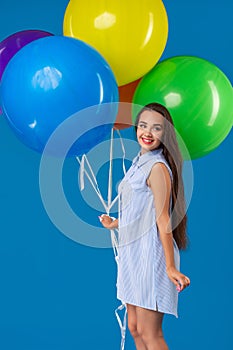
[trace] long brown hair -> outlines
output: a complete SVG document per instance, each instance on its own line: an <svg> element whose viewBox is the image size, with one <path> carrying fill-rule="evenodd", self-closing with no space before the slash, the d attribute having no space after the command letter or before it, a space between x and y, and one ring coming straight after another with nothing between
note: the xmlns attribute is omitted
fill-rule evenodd
<svg viewBox="0 0 233 350"><path fill-rule="evenodd" d="M143 107L137 115L135 125L136 132L139 120L142 113L147 110L151 111L155 111L161 114L168 122L164 122L164 128L163 135L161 140L160 148L162 148L162 152L171 169L173 176L172 186L171 190L172 194L172 215L171 219L173 236L177 244L178 248L184 250L187 246L188 241L186 231L187 222L186 207L184 195L184 188L182 176L183 159L179 148L175 132L174 124L170 114L166 107L158 103L150 103Z"/></svg>

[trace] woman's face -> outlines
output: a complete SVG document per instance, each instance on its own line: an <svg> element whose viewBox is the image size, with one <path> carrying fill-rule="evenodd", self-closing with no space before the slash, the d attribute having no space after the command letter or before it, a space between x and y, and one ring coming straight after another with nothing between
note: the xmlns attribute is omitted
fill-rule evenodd
<svg viewBox="0 0 233 350"><path fill-rule="evenodd" d="M140 117L137 128L137 139L141 147L141 154L145 153L146 152L151 151L159 147L161 142L160 141L162 137L164 130L164 118L159 112L153 111L143 111Z"/></svg>

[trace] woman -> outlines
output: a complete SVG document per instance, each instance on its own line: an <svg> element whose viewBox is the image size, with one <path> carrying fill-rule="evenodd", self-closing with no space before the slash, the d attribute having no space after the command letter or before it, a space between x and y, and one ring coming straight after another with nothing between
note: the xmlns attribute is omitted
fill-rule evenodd
<svg viewBox="0 0 233 350"><path fill-rule="evenodd" d="M185 206L182 175L182 158L179 149L171 116L165 107L157 103L152 103L145 106L138 114L135 125L137 137L141 150L119 186L119 218L114 220L107 215L101 215L101 221L104 227L108 229L119 228L119 248L117 286L117 298L126 303L128 318L128 327L134 339L137 350L168 350L167 345L163 337L162 326L163 317L165 313L177 316L178 293L185 289L190 283L190 279L179 271L179 250L187 247Z"/></svg>

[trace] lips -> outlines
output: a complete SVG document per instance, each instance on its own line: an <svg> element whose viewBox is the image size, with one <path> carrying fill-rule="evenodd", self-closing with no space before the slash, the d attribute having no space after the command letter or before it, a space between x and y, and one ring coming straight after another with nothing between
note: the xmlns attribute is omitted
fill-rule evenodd
<svg viewBox="0 0 233 350"><path fill-rule="evenodd" d="M149 138L141 137L143 138L141 138L144 144L148 145L152 144L154 140Z"/></svg>

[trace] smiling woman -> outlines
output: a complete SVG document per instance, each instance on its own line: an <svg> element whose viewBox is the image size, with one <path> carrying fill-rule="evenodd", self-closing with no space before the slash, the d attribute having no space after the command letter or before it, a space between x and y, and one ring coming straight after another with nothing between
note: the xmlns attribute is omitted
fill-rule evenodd
<svg viewBox="0 0 233 350"><path fill-rule="evenodd" d="M180 272L180 260L179 249L185 249L187 245L186 228L186 217L184 201L183 181L181 176L182 166L182 160L175 134L174 126L168 110L163 106L157 103L152 103L145 106L138 114L135 125L138 142L141 149L119 186L119 218L113 221L108 215L102 215L101 222L105 228L110 229L119 228L118 268L117 285L117 297L126 305L128 314L128 327L134 339L136 348L144 350L154 348L162 350L168 349L163 337L162 324L164 314L172 314L177 317L178 293L187 287L190 283L189 278Z"/></svg>

